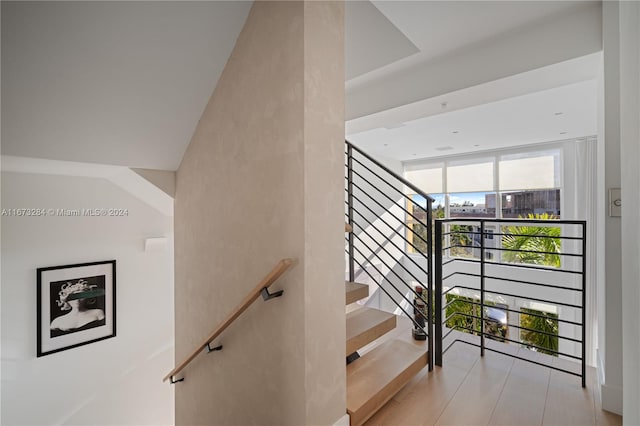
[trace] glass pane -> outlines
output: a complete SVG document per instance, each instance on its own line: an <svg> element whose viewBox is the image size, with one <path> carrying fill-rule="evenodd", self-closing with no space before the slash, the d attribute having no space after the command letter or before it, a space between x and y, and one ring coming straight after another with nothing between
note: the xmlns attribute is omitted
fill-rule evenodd
<svg viewBox="0 0 640 426"><path fill-rule="evenodd" d="M524 154L505 156L501 157L499 164L499 190L533 189L550 188L561 186L560 177L560 159L559 151L543 153Z"/></svg>
<svg viewBox="0 0 640 426"><path fill-rule="evenodd" d="M409 194L410 200L407 200L407 207L408 215L406 213L407 227L406 237L408 242L406 246L409 253L426 253L427 249L427 227L423 224L426 223L427 217L425 210L426 206L426 199L420 195L414 194Z"/></svg>
<svg viewBox="0 0 640 426"><path fill-rule="evenodd" d="M439 194L431 194L431 197L435 199L432 205L433 218L436 219L445 218L445 195L441 193Z"/></svg>
<svg viewBox="0 0 640 426"><path fill-rule="evenodd" d="M557 351L559 350L558 339L558 316L555 314L527 308L521 308L520 321L520 341L527 347L535 351L554 356L558 356Z"/></svg>
<svg viewBox="0 0 640 426"><path fill-rule="evenodd" d="M448 252L449 256L454 257L475 258L479 258L480 252L480 242L478 233L479 227L472 225L459 225L453 224L449 226L449 240L450 248Z"/></svg>
<svg viewBox="0 0 640 426"><path fill-rule="evenodd" d="M463 193L456 193L450 194L449 215L451 218L462 217L485 217L496 218L496 193L478 192L465 192Z"/></svg>
<svg viewBox="0 0 640 426"><path fill-rule="evenodd" d="M506 225L502 226L502 236L501 240L502 250L502 258L503 262L531 264L557 268L561 266L561 228L557 226L551 226L540 223L533 224L513 225ZM550 225L553 225L553 221L550 221Z"/></svg>
<svg viewBox="0 0 640 426"><path fill-rule="evenodd" d="M493 175L494 165L493 161L488 161L479 163L456 165L451 165L447 167L447 192L453 192L490 191L494 189Z"/></svg>
<svg viewBox="0 0 640 426"><path fill-rule="evenodd" d="M410 182L415 185L421 190L428 194L433 193L440 193L443 191L442 174L442 167L435 167L433 168L427 168L405 171L405 178ZM410 193L414 191L406 187L404 192Z"/></svg>
<svg viewBox="0 0 640 426"><path fill-rule="evenodd" d="M560 189L548 189L546 190L505 192L501 193L502 207L502 218L515 218L540 217L546 215L545 219L560 219Z"/></svg>

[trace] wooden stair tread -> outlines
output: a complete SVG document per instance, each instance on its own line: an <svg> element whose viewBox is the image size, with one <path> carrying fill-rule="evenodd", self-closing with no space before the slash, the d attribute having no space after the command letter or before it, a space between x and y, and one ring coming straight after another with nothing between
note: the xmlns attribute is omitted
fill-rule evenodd
<svg viewBox="0 0 640 426"><path fill-rule="evenodd" d="M375 340L396 327L396 316L390 313L375 309L364 307L355 311L348 313L346 317L346 356L356 351L360 348Z"/></svg>
<svg viewBox="0 0 640 426"><path fill-rule="evenodd" d="M400 340L391 340L382 344L347 366L347 411L351 418L351 425L361 425L390 399L412 378L428 364L428 355L425 349Z"/></svg>
<svg viewBox="0 0 640 426"><path fill-rule="evenodd" d="M346 302L347 305L355 302L364 298L368 297L369 293L369 285L357 283L347 281L345 282Z"/></svg>

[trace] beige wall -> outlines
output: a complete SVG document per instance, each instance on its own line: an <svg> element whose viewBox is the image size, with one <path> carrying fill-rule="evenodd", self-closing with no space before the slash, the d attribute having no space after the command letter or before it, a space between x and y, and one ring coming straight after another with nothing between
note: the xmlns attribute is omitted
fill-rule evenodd
<svg viewBox="0 0 640 426"><path fill-rule="evenodd" d="M343 206L344 70L343 9L342 3L255 2L240 37L197 128L177 174L175 226L176 361L182 359L282 257L296 257L299 262L273 288L285 290L284 297L267 302L257 301L222 337L223 351L200 355L184 372L185 381L176 385L176 424L293 424L332 424L345 413Z"/></svg>

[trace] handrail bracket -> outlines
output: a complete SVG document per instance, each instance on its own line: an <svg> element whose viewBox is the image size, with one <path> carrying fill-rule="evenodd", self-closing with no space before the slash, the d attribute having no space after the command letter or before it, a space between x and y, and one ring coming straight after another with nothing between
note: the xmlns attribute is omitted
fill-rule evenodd
<svg viewBox="0 0 640 426"><path fill-rule="evenodd" d="M183 382L184 381L184 377L176 380L173 378L176 376L171 376L170 379L170 384L175 384L179 382Z"/></svg>
<svg viewBox="0 0 640 426"><path fill-rule="evenodd" d="M282 296L284 292L284 290L280 290L273 293L270 293L267 287L263 287L261 291L261 295L262 295L264 301L265 301Z"/></svg>
<svg viewBox="0 0 640 426"><path fill-rule="evenodd" d="M211 343L207 343L206 348L208 353L216 351L220 351L223 349L223 345L219 345L215 347L212 348L211 345Z"/></svg>

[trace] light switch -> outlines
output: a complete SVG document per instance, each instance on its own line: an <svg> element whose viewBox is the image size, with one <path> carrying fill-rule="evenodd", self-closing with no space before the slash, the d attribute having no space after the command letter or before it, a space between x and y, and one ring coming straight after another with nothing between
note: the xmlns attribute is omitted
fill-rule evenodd
<svg viewBox="0 0 640 426"><path fill-rule="evenodd" d="M621 188L610 188L609 191L609 216L614 217L621 217L621 208L622 204L621 197Z"/></svg>

